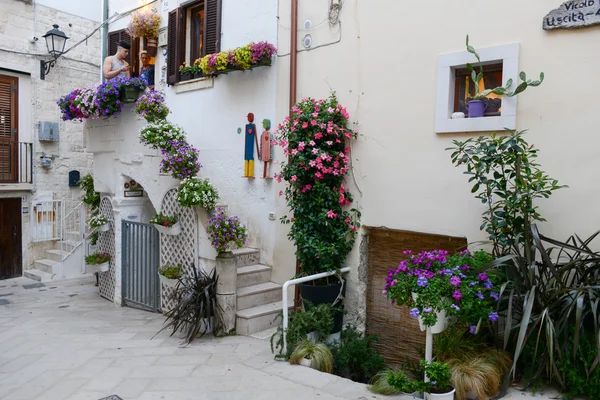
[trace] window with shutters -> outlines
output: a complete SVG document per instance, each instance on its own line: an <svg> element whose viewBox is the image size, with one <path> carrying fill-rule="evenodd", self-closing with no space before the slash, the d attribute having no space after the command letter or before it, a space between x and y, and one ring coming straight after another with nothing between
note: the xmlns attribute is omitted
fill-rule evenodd
<svg viewBox="0 0 600 400"><path fill-rule="evenodd" d="M189 3L169 13L168 26L167 83L171 85L180 81L179 66L185 62L192 64L196 60L209 54L220 52L220 42L221 30L220 26L221 12L221 0L203 0Z"/></svg>
<svg viewBox="0 0 600 400"><path fill-rule="evenodd" d="M18 148L19 144L18 139L18 77L0 75L0 183L13 183L18 181Z"/></svg>
<svg viewBox="0 0 600 400"><path fill-rule="evenodd" d="M125 60L128 62L131 67L131 76L134 77L139 76L140 68L140 61L139 57L140 47L140 42L139 38L132 38L124 29L119 31L109 32L108 35L108 55L111 56L116 54L119 41L123 40L130 43L131 47L129 53L129 54Z"/></svg>

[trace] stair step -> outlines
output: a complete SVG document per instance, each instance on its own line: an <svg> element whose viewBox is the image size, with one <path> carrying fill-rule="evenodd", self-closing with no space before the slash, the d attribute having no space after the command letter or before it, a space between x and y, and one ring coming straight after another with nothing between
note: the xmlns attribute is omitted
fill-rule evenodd
<svg viewBox="0 0 600 400"><path fill-rule="evenodd" d="M265 265L257 264L237 268L237 287L240 288L269 282L271 275L271 268Z"/></svg>
<svg viewBox="0 0 600 400"><path fill-rule="evenodd" d="M66 251L70 251L74 249L78 244L78 242L69 240L66 240L62 241L57 241L55 245L56 249L61 249L61 245Z"/></svg>
<svg viewBox="0 0 600 400"><path fill-rule="evenodd" d="M237 293L237 309L242 310L275 302L282 298L281 285L271 282L264 283L238 288Z"/></svg>
<svg viewBox="0 0 600 400"><path fill-rule="evenodd" d="M60 273L61 263L47 259L43 259L39 260L35 260L34 263L35 268L46 273L55 275L59 273Z"/></svg>
<svg viewBox="0 0 600 400"><path fill-rule="evenodd" d="M232 251L233 254L236 260L236 266L241 267L253 265L260 263L260 252L258 249L248 248L237 249Z"/></svg>
<svg viewBox="0 0 600 400"><path fill-rule="evenodd" d="M46 254L48 259L52 261L58 262L62 262L63 258L67 256L69 254L66 252L64 252L59 249L52 249L50 250L46 250Z"/></svg>
<svg viewBox="0 0 600 400"><path fill-rule="evenodd" d="M46 282L50 281L54 279L55 275L40 270L34 269L28 269L30 270L25 270L23 273L24 277L35 280L41 282Z"/></svg>
<svg viewBox="0 0 600 400"><path fill-rule="evenodd" d="M251 337L264 340L270 340L270 339L277 330L277 327L274 327L258 332L250 335Z"/></svg>
<svg viewBox="0 0 600 400"><path fill-rule="evenodd" d="M278 326L280 322L279 314L282 310L282 301L272 303L258 306L238 311L236 314L236 333L240 335L244 335L248 336Z"/></svg>

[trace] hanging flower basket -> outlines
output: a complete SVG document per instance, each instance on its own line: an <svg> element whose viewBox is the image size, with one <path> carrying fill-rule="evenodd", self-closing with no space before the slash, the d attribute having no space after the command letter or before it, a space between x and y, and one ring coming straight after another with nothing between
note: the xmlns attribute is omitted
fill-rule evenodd
<svg viewBox="0 0 600 400"><path fill-rule="evenodd" d="M172 226L171 227L167 227L157 224L153 224L156 229L162 234L169 235L179 235L181 232L181 225L179 221Z"/></svg>
<svg viewBox="0 0 600 400"><path fill-rule="evenodd" d="M110 262L104 262L106 263L99 264L98 267L99 272L108 272L110 268Z"/></svg>
<svg viewBox="0 0 600 400"><path fill-rule="evenodd" d="M445 330L448 325L448 319L445 310L440 311L436 313L437 317L437 321L435 325L431 326L431 330L432 334L437 334L441 333ZM421 316L418 317L420 331L425 331L428 327L425 325ZM416 301L418 297L418 294L413 292L412 295L413 300Z"/></svg>
<svg viewBox="0 0 600 400"><path fill-rule="evenodd" d="M157 53L157 44L158 42L156 37L150 37L146 38L146 48L148 56L153 57L155 57Z"/></svg>
<svg viewBox="0 0 600 400"><path fill-rule="evenodd" d="M108 232L110 229L110 223L106 223L98 227L98 230L101 232Z"/></svg>

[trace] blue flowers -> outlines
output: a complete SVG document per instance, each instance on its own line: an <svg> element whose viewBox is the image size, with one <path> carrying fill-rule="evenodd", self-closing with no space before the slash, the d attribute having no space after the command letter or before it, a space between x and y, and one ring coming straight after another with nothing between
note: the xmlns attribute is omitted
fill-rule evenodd
<svg viewBox="0 0 600 400"><path fill-rule="evenodd" d="M414 318L418 317L420 313L418 308L412 308L410 311L410 316Z"/></svg>
<svg viewBox="0 0 600 400"><path fill-rule="evenodd" d="M423 287L427 286L427 282L428 282L427 278L423 276L422 276L417 279L417 284L419 287Z"/></svg>
<svg viewBox="0 0 600 400"><path fill-rule="evenodd" d="M499 316L497 312L493 312L489 314L489 320L493 322L496 322L498 320Z"/></svg>

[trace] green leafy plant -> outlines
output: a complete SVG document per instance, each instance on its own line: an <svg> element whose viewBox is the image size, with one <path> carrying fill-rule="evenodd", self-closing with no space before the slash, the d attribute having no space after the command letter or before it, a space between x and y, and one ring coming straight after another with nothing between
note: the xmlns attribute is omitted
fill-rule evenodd
<svg viewBox="0 0 600 400"><path fill-rule="evenodd" d="M598 319L598 306L600 302L600 288L598 281L600 274L600 253L591 250L590 244L598 236L599 232L584 240L575 235L564 242L542 236L534 223L531 234L535 246L528 253L528 257L512 255L503 258L510 278L501 292L500 312L507 316L504 334L504 349L511 349L514 353L511 371L514 377L519 364L524 375L530 378L533 383L544 377L566 388L566 372L559 367L569 360L577 360L580 349L580 339L589 335L594 337L596 357L593 363L577 365L585 372L584 377L593 376L600 358L600 325ZM508 386L508 376L503 385ZM552 246L547 249L544 242Z"/></svg>
<svg viewBox="0 0 600 400"><path fill-rule="evenodd" d="M229 217L219 208L216 213L208 221L207 232L211 240L211 244L217 251L219 253L227 251L232 245L240 248L246 243L247 237L247 228L242 224L237 216Z"/></svg>
<svg viewBox="0 0 600 400"><path fill-rule="evenodd" d="M332 307L328 304L322 304L315 307L307 301L308 306L306 311L299 310L290 312L288 319L288 327L286 333L287 354L283 354L283 328L282 324L278 325L276 332L270 338L271 349L274 354L277 348L280 356L288 358L297 344L307 339L308 333L313 333L317 342L322 342L326 340L330 333L333 327ZM280 314L277 319L281 318Z"/></svg>
<svg viewBox="0 0 600 400"><path fill-rule="evenodd" d="M352 250L358 229L360 214L357 210L348 208L353 198L345 184L345 177L350 168L349 148L348 141L355 138L357 133L347 128L349 115L344 107L339 104L336 97L333 95L325 100L306 99L292 107L291 118L286 118L283 124L279 125L277 142L283 149L288 161L282 163L281 174L274 177L279 181L286 180L285 197L292 216L281 217L282 224L292 224L288 237L296 245L296 256L300 263L300 275L306 276L341 268L348 254Z"/></svg>
<svg viewBox="0 0 600 400"><path fill-rule="evenodd" d="M533 243L530 234L530 224L535 221L545 221L534 202L537 198L548 198L554 191L567 186L560 186L557 180L550 178L535 161L539 151L533 145L529 145L524 138L525 131L507 130L508 135L504 136L490 135L464 141L453 141L454 147L447 149L452 151L451 160L456 167L465 165L466 169L464 173L469 176L469 182L473 184L471 191L486 207L481 228L486 231L493 244L493 254L498 257L512 252L520 256L531 249Z"/></svg>
<svg viewBox="0 0 600 400"><path fill-rule="evenodd" d="M316 343L316 344L309 340L305 340L297 344L289 359L290 364L300 364L303 359L310 360L311 366L322 372L331 373L333 366L333 357L331 351L327 345L322 343Z"/></svg>
<svg viewBox="0 0 600 400"><path fill-rule="evenodd" d="M202 271L198 271L195 266L191 266L192 274L180 278L173 297L176 304L166 315L165 325L157 334L168 329L172 330L171 336L179 330L185 334L185 341L188 345L198 336L202 337L211 326L211 317L214 317L216 325L221 318L221 313L216 303L216 289L218 281L218 277L214 269L209 273Z"/></svg>
<svg viewBox="0 0 600 400"><path fill-rule="evenodd" d="M94 231L89 237L90 241L90 243L92 246L96 246L98 241L99 236L99 232L98 231Z"/></svg>
<svg viewBox="0 0 600 400"><path fill-rule="evenodd" d="M108 223L109 221L107 217L102 214L98 214L93 216L92 216L89 221L89 226L92 228L96 228L104 225Z"/></svg>
<svg viewBox="0 0 600 400"><path fill-rule="evenodd" d="M182 128L166 120L157 120L146 125L140 129L140 142L149 146L154 149L169 149L172 147L171 143L181 141L185 139L185 133Z"/></svg>
<svg viewBox="0 0 600 400"><path fill-rule="evenodd" d="M385 368L385 359L372 347L373 343L378 343L378 337L374 335L366 337L353 326L349 325L342 330L340 337L340 341L336 341L332 346L332 352L334 356L334 365L333 370L334 374L350 379L357 382L367 383L379 372Z"/></svg>
<svg viewBox="0 0 600 400"><path fill-rule="evenodd" d="M406 391L412 388L412 384L409 378L403 373L401 369L384 369L377 373L371 380L368 387L368 390L374 393L389 396L402 393L409 393Z"/></svg>
<svg viewBox="0 0 600 400"><path fill-rule="evenodd" d="M388 383L393 387L400 392L407 393L418 392L422 394L427 393L441 394L451 392L452 388L450 385L451 376L450 367L444 363L436 361L429 363L422 359L420 366L424 369L425 373L429 379L427 383L419 379L411 380L403 371L399 370L393 373L388 374Z"/></svg>
<svg viewBox="0 0 600 400"><path fill-rule="evenodd" d="M179 279L183 276L182 273L182 264L178 264L177 266L166 266L159 268L158 273L168 279Z"/></svg>
<svg viewBox="0 0 600 400"><path fill-rule="evenodd" d="M109 253L96 252L85 257L86 264L91 265L99 265L111 261L112 257Z"/></svg>
<svg viewBox="0 0 600 400"><path fill-rule="evenodd" d="M178 216L176 215L169 216L165 215L161 212L157 214L147 223L152 224L160 225L166 227L171 227L177 223L178 221Z"/></svg>
<svg viewBox="0 0 600 400"><path fill-rule="evenodd" d="M180 185L177 195L177 199L180 204L185 207L192 207L199 206L207 210L214 210L219 200L219 194L216 188L211 184L210 180L196 177L191 177L183 180Z"/></svg>
<svg viewBox="0 0 600 400"><path fill-rule="evenodd" d="M513 92L509 91L509 89L512 85L513 81L512 79L508 79L505 86L501 86L491 89L486 89L479 93L479 84L484 76L483 68L480 57L476 50L469 43L469 37L467 34L466 39L466 47L468 52L474 55L480 65L479 66L479 73L476 72L476 67L474 67L469 63L466 65L471 74L471 78L473 82L476 93L473 97L473 100L484 100L489 94L493 93L497 95L505 95L509 97L513 97L524 91L529 87L537 87L544 81L544 74L542 71L540 74L539 80L534 81L528 80L525 72L520 72L519 77L522 81Z"/></svg>
<svg viewBox="0 0 600 400"><path fill-rule="evenodd" d="M84 191L84 195L82 201L86 204L90 206L92 212L94 212L99 208L100 204L100 193L96 192L94 186L94 179L90 173L79 180L78 184L80 188Z"/></svg>

